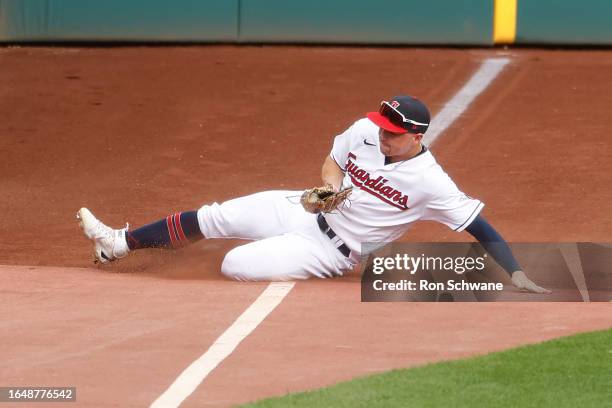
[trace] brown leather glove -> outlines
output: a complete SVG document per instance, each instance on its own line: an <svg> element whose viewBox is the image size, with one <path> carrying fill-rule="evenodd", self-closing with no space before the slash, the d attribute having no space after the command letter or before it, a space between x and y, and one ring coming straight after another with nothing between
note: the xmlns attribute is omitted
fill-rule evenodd
<svg viewBox="0 0 612 408"><path fill-rule="evenodd" d="M334 189L331 185L320 187L315 187L304 191L301 197L300 202L306 211L314 214L322 212L327 213L334 211L346 200L352 191L352 187L347 188L337 192Z"/></svg>

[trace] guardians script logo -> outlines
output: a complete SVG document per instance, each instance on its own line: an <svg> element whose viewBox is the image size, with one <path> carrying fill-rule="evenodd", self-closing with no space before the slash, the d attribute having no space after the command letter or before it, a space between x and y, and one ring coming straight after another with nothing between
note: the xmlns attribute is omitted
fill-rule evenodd
<svg viewBox="0 0 612 408"><path fill-rule="evenodd" d="M368 172L358 167L353 161L356 157L353 153L349 153L347 162L346 169L353 183L361 189L373 195L383 201L401 210L408 210L408 196L395 188L386 184L389 181L381 176L373 179Z"/></svg>

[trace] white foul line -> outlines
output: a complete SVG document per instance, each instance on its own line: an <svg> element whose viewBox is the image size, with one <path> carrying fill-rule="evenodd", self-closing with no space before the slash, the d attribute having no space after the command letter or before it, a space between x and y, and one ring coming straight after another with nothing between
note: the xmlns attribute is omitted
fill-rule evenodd
<svg viewBox="0 0 612 408"><path fill-rule="evenodd" d="M423 138L423 142L427 145L431 145L438 137L442 133L463 113L474 100L497 76L503 69L510 60L507 58L489 58L484 61L478 70L474 73L470 79L453 97L433 119L429 128Z"/></svg>
<svg viewBox="0 0 612 408"><path fill-rule="evenodd" d="M233 352L240 342L250 334L281 302L291 290L295 284L290 282L278 283L270 283L262 293L210 347L206 352L183 371L164 393L151 404L150 408L174 408L179 406L199 385L212 370L222 361Z"/></svg>
<svg viewBox="0 0 612 408"><path fill-rule="evenodd" d="M583 302L590 302L590 298L587 286L580 256L578 251L578 247L577 243L560 244L560 250L582 298Z"/></svg>
<svg viewBox="0 0 612 408"><path fill-rule="evenodd" d="M190 395L217 365L233 352L240 342L250 334L278 305L291 290L296 283L271 283L258 298L210 347L206 352L183 371L164 393L151 404L149 408L176 408ZM492 58L484 61L480 67L469 80L453 97L435 117L423 140L426 144L431 145L443 131L447 129L468 107L473 101L495 78L510 60L506 58Z"/></svg>

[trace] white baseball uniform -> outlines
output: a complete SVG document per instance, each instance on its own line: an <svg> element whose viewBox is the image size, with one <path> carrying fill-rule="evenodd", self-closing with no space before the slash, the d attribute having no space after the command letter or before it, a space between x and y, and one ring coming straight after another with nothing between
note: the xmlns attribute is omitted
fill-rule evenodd
<svg viewBox="0 0 612 408"><path fill-rule="evenodd" d="M349 199L336 213L325 214L326 221L337 236L331 239L319 229L315 215L305 212L296 201L303 191L268 191L230 200L221 204L205 205L198 210L198 221L205 238L242 238L256 241L235 248L226 255L221 270L227 276L241 280L279 280L306 279L312 276L325 277L340 275L353 268L360 259L362 242L390 242L402 236L412 223L419 220L432 220L440 222L457 231L461 231L468 226L484 207L483 203L462 193L427 150L408 160L387 164L379 146L378 126L367 119L360 119L335 139L330 156L345 173L343 187L354 186ZM352 251L347 258L337 247L344 244Z"/></svg>

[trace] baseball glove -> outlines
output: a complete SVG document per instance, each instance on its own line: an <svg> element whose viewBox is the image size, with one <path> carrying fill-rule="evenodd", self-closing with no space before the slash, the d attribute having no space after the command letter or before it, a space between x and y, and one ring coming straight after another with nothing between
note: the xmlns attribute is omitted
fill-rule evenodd
<svg viewBox="0 0 612 408"><path fill-rule="evenodd" d="M348 197L352 191L352 187L349 187L340 191L336 192L331 185L329 185L322 187L315 187L304 191L301 197L300 202L304 209L308 212L316 214L321 212L328 213L338 208Z"/></svg>

